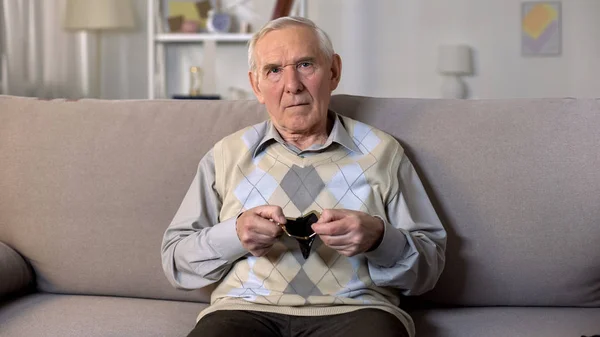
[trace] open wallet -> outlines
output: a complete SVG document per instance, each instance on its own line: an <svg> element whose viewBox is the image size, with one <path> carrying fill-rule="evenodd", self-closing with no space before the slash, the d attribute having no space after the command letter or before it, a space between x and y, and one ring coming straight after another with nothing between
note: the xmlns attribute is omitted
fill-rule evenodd
<svg viewBox="0 0 600 337"><path fill-rule="evenodd" d="M277 223L289 237L295 238L298 242L302 254L305 259L309 257L312 245L317 234L312 230L311 226L319 220L320 213L316 211L312 211L301 217L295 218L290 218L286 217L286 224Z"/></svg>

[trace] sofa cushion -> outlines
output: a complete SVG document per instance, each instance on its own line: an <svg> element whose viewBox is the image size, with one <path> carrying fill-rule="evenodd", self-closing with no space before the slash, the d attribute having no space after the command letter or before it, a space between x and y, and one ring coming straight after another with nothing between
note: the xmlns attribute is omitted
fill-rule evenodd
<svg viewBox="0 0 600 337"><path fill-rule="evenodd" d="M424 336L433 337L437 336L452 337L504 337L508 336L515 337L529 337L533 336L548 337L572 337L589 336L600 334L600 308L528 308L506 307L483 307L479 308L462 308L438 309L410 312L415 322L417 336Z"/></svg>
<svg viewBox="0 0 600 337"><path fill-rule="evenodd" d="M0 277L2 281L0 283L0 299L13 293L23 290L32 284L33 276L30 268L26 261L14 250L2 242L0 242Z"/></svg>
<svg viewBox="0 0 600 337"><path fill-rule="evenodd" d="M193 329L197 315L207 305L199 303L108 297L41 294L35 294L20 298L11 302L0 304L0 335L4 337L69 336L103 337L108 336L154 336L158 337L171 336L185 336Z"/></svg>

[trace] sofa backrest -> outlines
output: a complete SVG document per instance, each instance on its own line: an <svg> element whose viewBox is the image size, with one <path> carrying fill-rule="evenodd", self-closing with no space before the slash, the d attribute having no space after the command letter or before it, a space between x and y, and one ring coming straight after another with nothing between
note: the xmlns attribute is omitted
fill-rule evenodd
<svg viewBox="0 0 600 337"><path fill-rule="evenodd" d="M227 102L205 101L110 101L90 100L70 101L58 100L46 101L34 99L0 96L0 239L14 248L30 261L37 276L38 287L42 292L111 295L201 301L208 301L211 289L189 292L175 290L168 282L161 268L160 247L162 236L185 195L201 157L222 136L266 118L265 110L254 101Z"/></svg>
<svg viewBox="0 0 600 337"><path fill-rule="evenodd" d="M463 101L373 98L335 95L331 105L336 111L380 128L399 139L418 170L449 233L446 268L436 289L422 297L435 303L458 305L513 305L600 306L600 152L600 104L595 100L556 99ZM174 290L167 282L160 265L160 244L163 232L179 206L203 154L221 137L268 117L257 101L52 101L0 96L0 240L18 250L33 266L40 290L59 293L91 294L202 301L208 301L211 288L190 292Z"/></svg>
<svg viewBox="0 0 600 337"><path fill-rule="evenodd" d="M593 306L600 307L600 124L600 101L591 99L442 100L388 99L345 96L334 100L334 108L394 135L404 146L418 171L448 232L447 260L445 270L436 288L423 297L433 302L454 305Z"/></svg>

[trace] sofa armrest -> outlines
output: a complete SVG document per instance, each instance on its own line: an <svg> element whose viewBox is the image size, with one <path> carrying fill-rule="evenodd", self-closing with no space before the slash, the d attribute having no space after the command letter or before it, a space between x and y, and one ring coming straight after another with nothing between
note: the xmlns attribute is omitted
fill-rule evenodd
<svg viewBox="0 0 600 337"><path fill-rule="evenodd" d="M0 299L25 289L33 282L33 274L31 268L21 255L4 243L0 242Z"/></svg>

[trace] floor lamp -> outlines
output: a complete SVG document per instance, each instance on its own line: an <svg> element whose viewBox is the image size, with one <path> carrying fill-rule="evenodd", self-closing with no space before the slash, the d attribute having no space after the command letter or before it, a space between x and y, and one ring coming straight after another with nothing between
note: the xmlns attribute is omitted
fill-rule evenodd
<svg viewBox="0 0 600 337"><path fill-rule="evenodd" d="M83 50L84 67L83 71L85 90L85 96L90 97L101 98L101 32L107 30L129 29L134 27L134 18L132 4L130 0L67 0L63 25L65 29L75 31L81 31L85 32L85 36L84 41L90 41L89 37L93 35L96 43L95 50L95 55L92 62L89 62L90 58L88 46L84 45Z"/></svg>

